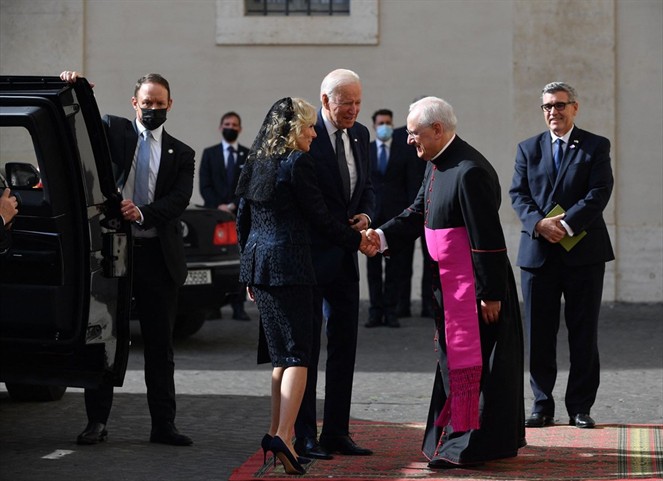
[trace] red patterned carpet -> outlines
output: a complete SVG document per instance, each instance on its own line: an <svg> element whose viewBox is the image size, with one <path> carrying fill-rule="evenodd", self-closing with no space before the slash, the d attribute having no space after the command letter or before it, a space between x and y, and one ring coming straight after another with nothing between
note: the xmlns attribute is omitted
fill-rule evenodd
<svg viewBox="0 0 663 481"><path fill-rule="evenodd" d="M336 456L330 461L314 461L308 465L307 473L302 476L288 476L279 462L275 468L270 454L265 466L261 449L233 472L229 481L304 479L367 480L410 480L423 479L476 481L485 480L504 480L589 481L629 479L663 479L663 461L662 426L638 425L599 425L594 429L580 429L566 425L527 430L528 446L520 450L519 457L489 462L471 469L431 470L420 450L423 433L423 424L397 424L373 422L352 422L352 437L360 445L372 448L376 454L366 457Z"/></svg>

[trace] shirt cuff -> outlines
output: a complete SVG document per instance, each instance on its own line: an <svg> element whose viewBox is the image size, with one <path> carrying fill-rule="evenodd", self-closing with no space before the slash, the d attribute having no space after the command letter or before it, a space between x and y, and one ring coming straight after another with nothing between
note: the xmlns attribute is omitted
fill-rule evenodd
<svg viewBox="0 0 663 481"><path fill-rule="evenodd" d="M142 226L144 222L144 218L141 210L140 210L137 205L136 208L138 211L140 215L140 219L135 221L137 224Z"/></svg>
<svg viewBox="0 0 663 481"><path fill-rule="evenodd" d="M380 247L378 251L383 254L388 248L388 246L384 232L381 229L377 228L379 229L375 229L375 231L378 235L380 240Z"/></svg>
<svg viewBox="0 0 663 481"><path fill-rule="evenodd" d="M572 237L574 236L574 232L571 228L564 220L560 220L561 223L567 232L570 237Z"/></svg>

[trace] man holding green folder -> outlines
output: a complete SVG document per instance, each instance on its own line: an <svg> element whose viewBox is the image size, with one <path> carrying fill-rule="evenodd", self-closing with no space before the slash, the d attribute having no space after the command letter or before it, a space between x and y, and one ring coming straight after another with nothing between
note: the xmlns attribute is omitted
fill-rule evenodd
<svg viewBox="0 0 663 481"><path fill-rule="evenodd" d="M554 424L556 406L552 395L557 375L556 343L563 297L565 302L564 316L569 335L570 369L565 398L565 404L570 424L582 428L593 428L596 422L589 416L600 383L600 373L597 337L599 312L601 304L605 263L615 258L602 212L609 201L614 182L610 162L610 143L608 139L577 128L573 123L579 107L576 91L567 83L555 82L543 87L541 107L548 130L520 143L517 148L514 174L510 194L513 207L522 222L522 229L517 264L521 269L521 281L530 358L530 384L534 394L532 413L525 421L526 427L542 427Z"/></svg>

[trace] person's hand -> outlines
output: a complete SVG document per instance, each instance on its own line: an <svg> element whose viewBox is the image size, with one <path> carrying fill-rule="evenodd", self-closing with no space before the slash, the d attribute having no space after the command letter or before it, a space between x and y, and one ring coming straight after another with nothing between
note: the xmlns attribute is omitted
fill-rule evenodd
<svg viewBox="0 0 663 481"><path fill-rule="evenodd" d="M136 222L141 220L141 214L138 208L131 199L125 199L121 201L120 206L121 212L124 220L131 222Z"/></svg>
<svg viewBox="0 0 663 481"><path fill-rule="evenodd" d="M360 232L369 228L369 222L368 217L364 214L355 214L350 220L349 218L349 223L352 228Z"/></svg>
<svg viewBox="0 0 663 481"><path fill-rule="evenodd" d="M222 204L218 205L217 209L228 213L234 214L234 204L230 203L232 204Z"/></svg>
<svg viewBox="0 0 663 481"><path fill-rule="evenodd" d="M247 296L250 301L255 302L255 298L253 290L251 286L247 286L246 291L247 289Z"/></svg>
<svg viewBox="0 0 663 481"><path fill-rule="evenodd" d="M481 310L482 318L485 324L492 324L497 323L499 319L499 315L501 308L501 301L489 301L481 300Z"/></svg>
<svg viewBox="0 0 663 481"><path fill-rule="evenodd" d="M375 256L378 252L379 246L379 242L377 246L374 241L368 237L365 230L361 231L362 239L359 248L360 252L369 257Z"/></svg>
<svg viewBox="0 0 663 481"><path fill-rule="evenodd" d="M9 188L5 188L0 199L0 214L4 222L5 228L9 228L9 226L15 216L18 212L18 202L15 196L11 195L10 196L11 192Z"/></svg>
<svg viewBox="0 0 663 481"><path fill-rule="evenodd" d="M362 236L362 240L359 248L362 253L369 257L373 257L379 252L380 244L380 240L378 235L371 229L368 231L361 231ZM372 235L369 235L369 232L372 232Z"/></svg>
<svg viewBox="0 0 663 481"><path fill-rule="evenodd" d="M79 77L83 77L82 73L81 73L74 71L63 71L60 75L60 79L69 83L75 83L76 81ZM94 88L94 83L88 81L91 87Z"/></svg>
<svg viewBox="0 0 663 481"><path fill-rule="evenodd" d="M561 214L556 216L542 219L536 224L535 229L538 234L551 243L557 243L564 238L567 233L560 221L564 218L565 214Z"/></svg>

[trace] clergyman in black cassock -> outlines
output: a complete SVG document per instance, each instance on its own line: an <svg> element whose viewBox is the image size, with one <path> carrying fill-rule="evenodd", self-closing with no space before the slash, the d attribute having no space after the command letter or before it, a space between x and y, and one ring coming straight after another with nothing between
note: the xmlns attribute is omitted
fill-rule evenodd
<svg viewBox="0 0 663 481"><path fill-rule="evenodd" d="M438 363L422 450L432 468L461 467L500 458L514 457L525 444L523 384L523 332L515 281L507 254L498 212L501 198L497 173L483 155L455 134L456 119L451 106L442 99L427 97L411 105L407 123L409 143L416 146L418 156L428 162L422 186L413 204L396 217L368 235L380 237L380 250L386 254L400 250L425 230L429 253L440 265L435 289L436 311L436 332L435 341Z"/></svg>

